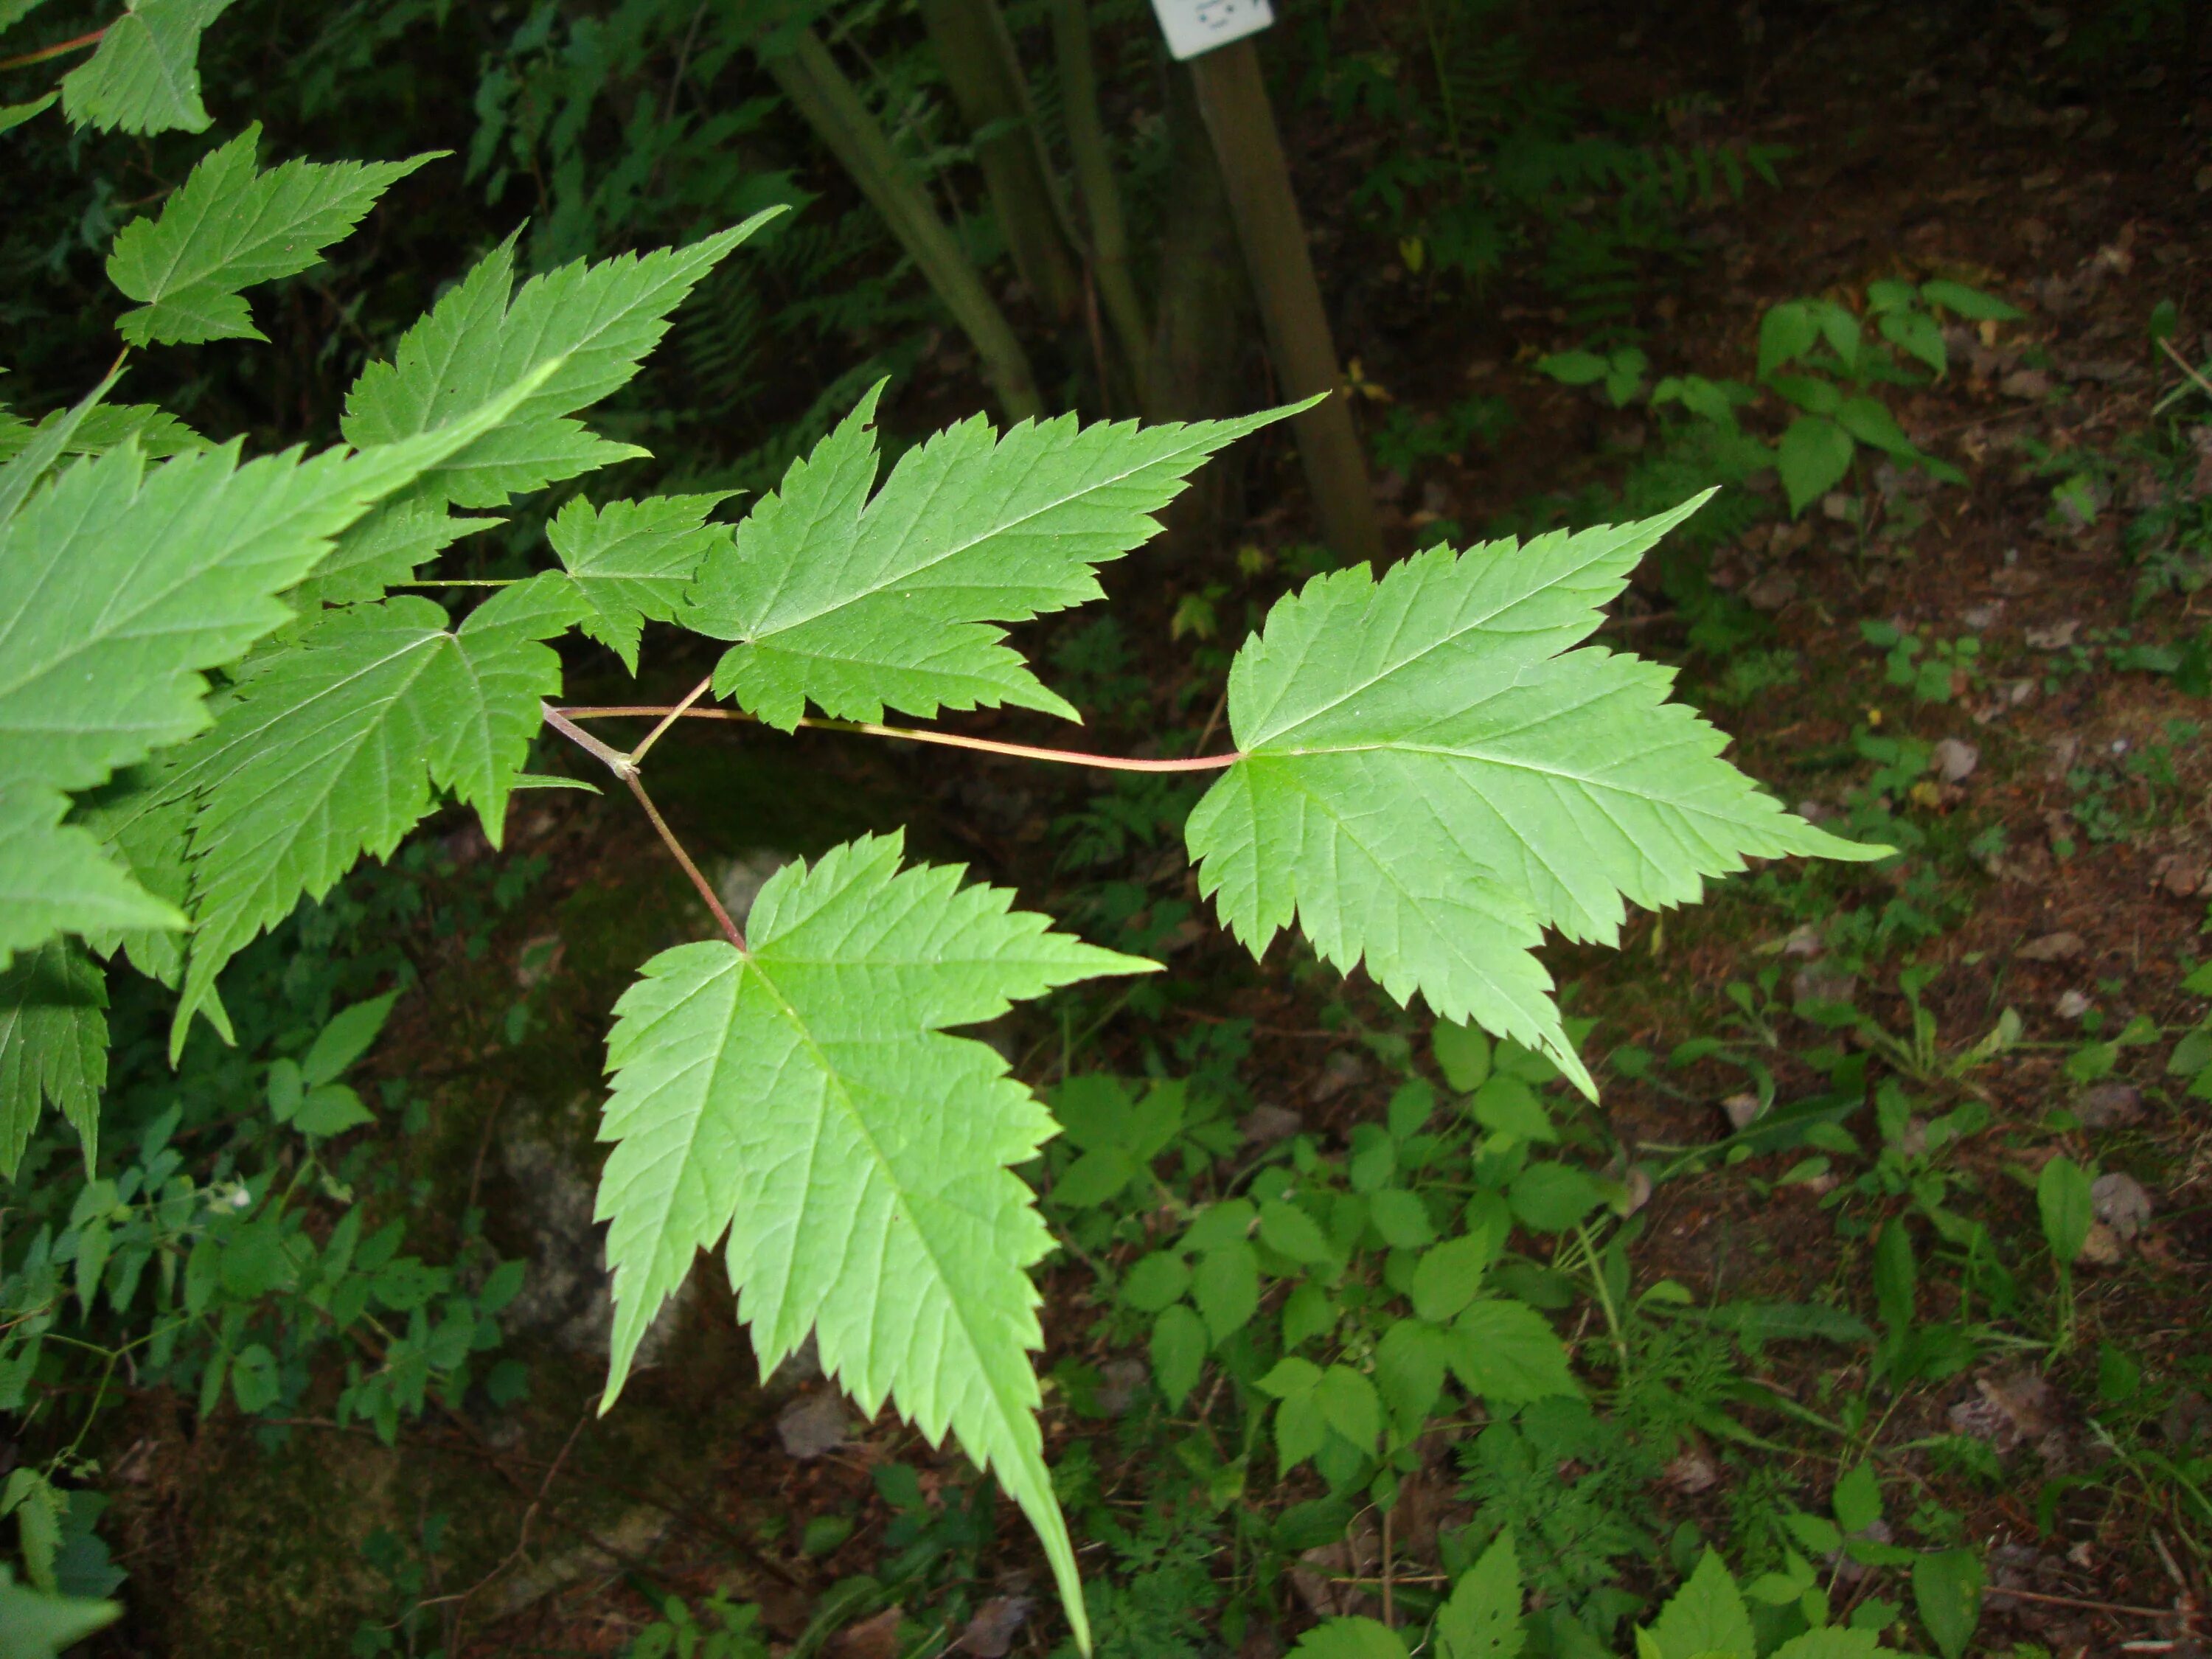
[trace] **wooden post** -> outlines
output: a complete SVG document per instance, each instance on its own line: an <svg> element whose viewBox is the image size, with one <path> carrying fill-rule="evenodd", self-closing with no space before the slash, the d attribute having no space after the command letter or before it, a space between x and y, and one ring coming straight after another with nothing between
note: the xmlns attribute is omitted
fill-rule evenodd
<svg viewBox="0 0 2212 1659"><path fill-rule="evenodd" d="M1321 392L1334 394L1294 420L1304 465L1325 538L1339 553L1353 560L1378 560L1382 549L1365 463L1353 426L1309 248L1253 42L1248 38L1232 42L1188 61L1197 100L1217 155L1283 397L1291 401Z"/></svg>

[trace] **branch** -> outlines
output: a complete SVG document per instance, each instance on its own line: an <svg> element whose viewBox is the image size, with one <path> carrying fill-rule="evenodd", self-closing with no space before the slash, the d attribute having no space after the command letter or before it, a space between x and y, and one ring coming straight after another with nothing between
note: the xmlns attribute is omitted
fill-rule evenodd
<svg viewBox="0 0 2212 1659"><path fill-rule="evenodd" d="M624 779L665 844L694 885L726 939L742 953L747 949L745 939L708 883L655 808L635 770Z"/></svg>
<svg viewBox="0 0 2212 1659"><path fill-rule="evenodd" d="M803 718L796 723L799 728L836 731L970 750L981 752L1104 770L1148 773L1192 773L1224 769L1244 757L1241 751L1190 758L1152 759L1096 755L1079 751L1010 743L936 731L824 719ZM757 716L738 710L680 705L546 707L546 720L580 741L586 736L571 723L582 719L629 717L660 719L689 718L757 722ZM603 759L618 753L592 738L586 745Z"/></svg>
<svg viewBox="0 0 2212 1659"><path fill-rule="evenodd" d="M0 60L0 70L25 67L62 56L76 50L97 46L106 33L104 27L39 50Z"/></svg>
<svg viewBox="0 0 2212 1659"><path fill-rule="evenodd" d="M2172 344L2169 339L2162 337L2157 343L2161 349L2175 363L2195 387L2212 396L2212 381L2209 381L2202 372L2193 367ZM2157 405L2160 410L2181 394L2179 390Z"/></svg>
<svg viewBox="0 0 2212 1659"><path fill-rule="evenodd" d="M626 784L646 813L662 842L693 884L726 939L741 951L746 949L745 939L713 889L659 812L641 783L635 756L613 749L574 724L563 712L541 702L541 712L545 723L605 764L617 779Z"/></svg>

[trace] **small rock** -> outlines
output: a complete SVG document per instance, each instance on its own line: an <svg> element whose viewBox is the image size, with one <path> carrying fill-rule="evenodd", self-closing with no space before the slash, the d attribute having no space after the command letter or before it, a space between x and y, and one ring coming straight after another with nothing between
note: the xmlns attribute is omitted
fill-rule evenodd
<svg viewBox="0 0 2212 1659"><path fill-rule="evenodd" d="M1753 609L1765 612L1778 611L1796 597L1799 590L1796 577L1785 569L1773 569L1762 574L1744 590L1743 598Z"/></svg>
<svg viewBox="0 0 2212 1659"><path fill-rule="evenodd" d="M2062 1019L2076 1020L2089 1012L2094 1006L2090 998L2078 989L2070 988L2062 994L2056 1005L2056 1012Z"/></svg>
<svg viewBox="0 0 2212 1659"><path fill-rule="evenodd" d="M1295 1111L1279 1105L1264 1103L1256 1105L1239 1120L1237 1126L1245 1144L1257 1146L1273 1145L1302 1132L1305 1126L1304 1118Z"/></svg>
<svg viewBox="0 0 2212 1659"><path fill-rule="evenodd" d="M1978 768L1979 758L1978 747L1958 738L1945 738L1934 745L1933 757L1937 775L1942 782L1954 785L1964 782Z"/></svg>
<svg viewBox="0 0 2212 1659"><path fill-rule="evenodd" d="M2077 933L2063 931L2041 936L2021 945L2014 953L2016 960L2041 963L2065 961L2079 957L2085 949L2084 942Z"/></svg>
<svg viewBox="0 0 2212 1659"><path fill-rule="evenodd" d="M2098 1267L2116 1267L2125 1256L2124 1243L2111 1225L2100 1219L2091 1222L2080 1256L2076 1259L2078 1263Z"/></svg>
<svg viewBox="0 0 2212 1659"><path fill-rule="evenodd" d="M982 1604L953 1645L954 1650L973 1656L973 1659L1004 1659L1016 1636L1035 1610L1035 1599L1025 1595L994 1597Z"/></svg>
<svg viewBox="0 0 2212 1659"><path fill-rule="evenodd" d="M2081 624L2079 619L2069 619L2046 627L2032 627L2024 630L2024 641L2032 648L2048 651L2063 650L2072 645Z"/></svg>
<svg viewBox="0 0 2212 1659"><path fill-rule="evenodd" d="M2085 1127L2099 1129L2119 1127L2135 1122L2142 1116L2140 1091L2132 1085L2123 1082L2107 1081L2087 1087L2077 1096L2071 1109Z"/></svg>
<svg viewBox="0 0 2212 1659"><path fill-rule="evenodd" d="M795 1461L809 1461L826 1455L848 1443L851 1424L841 1396L834 1389L823 1389L799 1398L785 1407L776 1419L777 1434L785 1454Z"/></svg>
<svg viewBox="0 0 2212 1659"><path fill-rule="evenodd" d="M2094 1212L2098 1219L2110 1225L2123 1243L2131 1242L2148 1222L2154 1209L2150 1196L2140 1182L2124 1172L2113 1171L2100 1176L2091 1188Z"/></svg>

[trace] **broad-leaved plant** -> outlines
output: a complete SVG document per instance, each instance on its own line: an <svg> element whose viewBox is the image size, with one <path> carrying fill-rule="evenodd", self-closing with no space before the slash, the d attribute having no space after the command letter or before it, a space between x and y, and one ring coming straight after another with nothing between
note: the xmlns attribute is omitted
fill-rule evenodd
<svg viewBox="0 0 2212 1659"><path fill-rule="evenodd" d="M716 935L655 956L614 1011L600 1200L617 1310L605 1406L615 1402L646 1328L703 1249L721 1244L764 1367L815 1333L823 1364L872 1412L888 1399L934 1441L949 1432L1018 1502L1042 1537L1079 1644L1088 1638L1073 1551L1044 1462L1032 1352L1046 1227L1016 1170L1057 1131L1053 1116L992 1047L955 1033L1063 985L1157 966L1081 942L956 869L911 864L897 836L864 837L771 878L740 930L652 805L643 766L659 732L687 713L842 729L1108 767L1218 772L1187 829L1202 890L1255 956L1294 927L1333 964L1535 1048L1591 1091L1535 951L1545 932L1611 944L1630 903L1674 906L1750 857L1878 855L1794 817L1723 759L1724 736L1669 697L1671 670L1587 643L1644 553L1698 503L1640 524L1424 553L1384 572L1338 570L1279 602L1231 670L1228 754L1131 762L878 724L1000 705L1079 720L1009 639L1007 626L1102 598L1098 568L1131 551L1207 456L1288 411L1184 425L963 421L880 469L873 393L734 526L714 494L592 500L574 481L644 451L599 434L582 416L631 379L688 294L759 225L517 280L514 241L495 247L352 386L335 446L252 457L153 408L111 402L134 351L259 338L245 290L310 267L399 178L429 161L259 164L252 128L207 154L158 211L117 235L107 271L126 300L118 367L70 408L0 421L0 1172L10 1171L49 1100L95 1152L106 1064L105 977L121 961L178 990L173 1048L201 1018L227 1036L222 970L240 949L452 800L473 809L495 847L543 730L571 738L634 794L716 919ZM191 45L222 0L139 0L61 89L70 119L124 131L204 130ZM636 670L647 622L727 642L712 673L626 750L561 704L563 639L580 632ZM445 549L556 485L547 569L505 585L430 575Z"/></svg>

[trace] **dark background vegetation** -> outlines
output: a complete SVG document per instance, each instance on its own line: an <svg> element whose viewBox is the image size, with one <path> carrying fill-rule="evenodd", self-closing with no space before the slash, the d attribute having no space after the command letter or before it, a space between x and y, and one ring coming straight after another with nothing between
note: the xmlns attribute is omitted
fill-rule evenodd
<svg viewBox="0 0 2212 1659"><path fill-rule="evenodd" d="M1978 1652L2194 1651L2212 1554L2205 954L2212 67L2188 0L2004 4L1285 0L1261 45L1393 556L1668 506L1710 482L1727 487L1646 565L1607 640L1675 663L1741 763L1802 811L1902 849L1863 870L1773 867L1717 885L1708 905L1547 957L1606 1088L1556 1151L1606 1202L1515 1237L1517 1292L1576 1340L1589 1399L1572 1412L1439 1405L1391 1456L1277 1476L1263 1396L1226 1344L1194 1393L1154 1385L1152 1308L1131 1273L1187 1206L1291 1166L1318 1191L1474 1181L1449 1065L1428 1024L1282 946L1263 965L1214 931L1180 850L1194 791L1171 780L1103 782L853 744L825 733L672 734L658 753L663 798L726 892L863 829L908 823L917 850L1015 886L1089 935L1171 969L1135 993L1070 994L994 1032L1030 1082L1175 1096L1127 1189L1049 1211L1066 1247L1046 1269L1048 1443L1076 1526L1103 1653L1273 1659L1321 1614L1359 1611L1418 1628L1439 1584L1510 1528L1537 1591L1539 1650L1615 1652L1708 1543L1749 1583L1808 1549L1793 1514L1892 1547L1816 1564L1835 1607L1888 1603L1890 1640L1944 1646L1914 1601L1911 1562L1969 1550L1984 1564ZM59 1470L67 1562L87 1589L117 1589L130 1615L91 1650L112 1654L1045 1654L1065 1640L1027 1537L989 1485L890 1417L860 1423L817 1377L757 1376L717 1267L702 1261L649 1370L603 1421L604 1290L589 1215L605 1013L638 962L700 926L627 802L544 795L496 854L454 812L240 957L228 981L240 1042L201 1032L179 1072L161 1053L167 1006L151 988L122 988L102 1173L234 1209L328 1273L206 1267L206 1331L149 1352L125 1316L83 1322L86 1345L21 1382L8 1464ZM503 237L531 269L688 240L781 201L797 210L730 260L598 424L655 458L624 471L624 490L766 488L878 377L889 447L992 404L973 349L752 52L765 18L739 0L238 1L202 54L211 134L74 136L52 119L9 132L0 179L0 398L34 416L70 400L112 357L120 301L100 273L114 231L155 205L213 140L264 123L264 161L453 153L401 182L329 262L256 306L270 344L154 351L125 392L258 448L329 441L345 387L443 288ZM1216 463L1168 535L1109 574L1110 611L1032 628L1087 741L1132 753L1212 741L1231 653L1274 598L1333 562L1280 430ZM1167 61L1146 8L1094 6L1100 94L1155 325L1147 414L1261 406L1272 388L1184 73ZM1798 410L1757 372L1760 318L1802 298L1866 312L1869 283L1950 280L2016 307L2001 322L1945 314L1946 373L1899 373L1872 388L1917 450L1963 480L1872 450L1793 512L1771 449ZM817 21L988 284L1034 362L1047 405L1091 417L1139 412L1086 317L1051 316L1014 276L975 164L914 7L860 3ZM375 1113L308 1190L265 1118L268 1066L306 1049L337 1010L399 994L350 1077ZM36 1300L29 1241L89 1214L72 1142L44 1131L0 1217L9 1317ZM1345 1356L1388 1332L1389 1250L1372 1237L1334 1276L1271 1257L1261 1311L1266 1346L1315 1286L1342 1310ZM2039 1222L2039 1172L2063 1156L2098 1176L2098 1231L2069 1275L2055 1270ZM705 659L650 642L640 688L580 653L569 683L581 701L678 696ZM455 574L533 568L543 520L520 516L463 547ZM1006 12L1055 148L1060 136L1043 14ZM1669 376L1755 387L1727 422L1656 394ZM27 52L102 20L48 0L5 43ZM1846 1515L1838 1483L1877 1469L1883 1505ZM1429 1086L1443 1101L1433 1134L1395 1104ZM0 70L0 100L33 95L46 68ZM1048 723L975 716L977 732L1036 738ZM1886 1232L1917 1242L1903 1300ZM359 1212L363 1255L337 1261L340 1218ZM1570 352L1621 368L1613 384L1568 373Z"/></svg>

